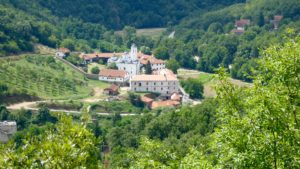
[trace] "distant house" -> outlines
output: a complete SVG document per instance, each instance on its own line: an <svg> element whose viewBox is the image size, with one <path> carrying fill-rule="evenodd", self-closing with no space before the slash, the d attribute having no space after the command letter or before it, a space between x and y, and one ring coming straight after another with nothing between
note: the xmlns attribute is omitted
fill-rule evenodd
<svg viewBox="0 0 300 169"><path fill-rule="evenodd" d="M176 92L171 95L171 100L181 102L182 100L182 95L180 95L180 94Z"/></svg>
<svg viewBox="0 0 300 169"><path fill-rule="evenodd" d="M272 23L275 30L277 30L279 26L279 24L283 18L283 16L281 15L275 15L273 19L272 21L271 19L271 23Z"/></svg>
<svg viewBox="0 0 300 169"><path fill-rule="evenodd" d="M242 19L240 20L239 20L235 22L235 26L237 30L244 30L246 26L250 25L250 22L252 22L248 19Z"/></svg>
<svg viewBox="0 0 300 169"><path fill-rule="evenodd" d="M68 48L59 48L56 52L55 54L57 58L58 57L63 58L69 55L71 52Z"/></svg>
<svg viewBox="0 0 300 169"><path fill-rule="evenodd" d="M179 86L179 82L177 78L175 76L171 75L137 75L133 77L132 77L130 81L130 90L136 92L147 92L158 93L162 95L160 96L164 96L167 98L171 96L174 92L178 92L180 91Z"/></svg>
<svg viewBox="0 0 300 169"><path fill-rule="evenodd" d="M128 72L127 72L123 70L106 69L104 69L100 71L99 76L99 80L104 81L110 82L125 83L129 81L129 76Z"/></svg>
<svg viewBox="0 0 300 169"><path fill-rule="evenodd" d="M234 29L230 32L236 35L242 35L244 32L244 30L242 30Z"/></svg>
<svg viewBox="0 0 300 169"><path fill-rule="evenodd" d="M158 70L165 69L165 61L158 59L153 56L144 54L142 53L138 53L138 59L139 59L142 66L144 66L150 62L152 70Z"/></svg>
<svg viewBox="0 0 300 169"><path fill-rule="evenodd" d="M116 57L118 57L122 55L122 53L97 53L87 54L83 53L78 56L82 59L83 59L83 64L87 64L92 62L96 62L100 60L103 60L104 64L105 63L107 62L109 58Z"/></svg>
<svg viewBox="0 0 300 169"><path fill-rule="evenodd" d="M0 142L5 143L9 141L9 140L13 135L13 134L17 132L17 125L15 121L3 121L5 122L0 122Z"/></svg>
<svg viewBox="0 0 300 169"><path fill-rule="evenodd" d="M150 108L152 104L153 101L155 101L151 98L146 96L142 96L141 99L141 101L145 103L147 106L148 107Z"/></svg>
<svg viewBox="0 0 300 169"><path fill-rule="evenodd" d="M103 93L109 95L117 95L119 92L119 86L118 86L114 84L113 84L109 87L104 89Z"/></svg>

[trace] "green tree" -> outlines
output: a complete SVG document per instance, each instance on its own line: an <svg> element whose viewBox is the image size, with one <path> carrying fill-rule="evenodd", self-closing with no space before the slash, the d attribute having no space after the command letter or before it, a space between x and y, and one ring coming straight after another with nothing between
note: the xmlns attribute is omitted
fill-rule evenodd
<svg viewBox="0 0 300 169"><path fill-rule="evenodd" d="M10 113L4 105L0 105L0 121L4 121L9 119Z"/></svg>
<svg viewBox="0 0 300 169"><path fill-rule="evenodd" d="M0 163L1 167L6 168L78 168L100 168L101 166L99 159L99 150L97 146L97 141L93 134L82 125L81 124L72 122L71 117L61 116L58 124L53 127L55 128L50 128L40 134L29 135L25 138L24 143L18 150L13 144L8 144L5 149L0 149L1 154L0 159Z"/></svg>
<svg viewBox="0 0 300 169"><path fill-rule="evenodd" d="M298 54L300 50L300 39L298 36L295 40L291 40L282 46L276 45L269 48L263 53L264 57L260 61L259 74L256 76L252 87L248 89L240 89L228 82L223 70L220 74L221 85L217 88L218 97L220 104L220 108L218 118L221 122L220 126L213 135L213 149L216 159L218 168L230 167L237 168L299 168L299 162L298 158L300 146L297 141L300 139L299 132L299 122L300 118L299 113L300 88L299 83L300 58Z"/></svg>
<svg viewBox="0 0 300 169"><path fill-rule="evenodd" d="M209 26L208 31L210 32L219 33L217 34L222 33L223 33L223 25L220 23L213 23Z"/></svg>
<svg viewBox="0 0 300 169"><path fill-rule="evenodd" d="M180 67L179 63L174 59L171 59L167 61L166 66L167 68L171 70L176 74L177 74L177 71Z"/></svg>
<svg viewBox="0 0 300 169"><path fill-rule="evenodd" d="M145 66L145 74L152 74L152 69L150 61L149 60Z"/></svg>
<svg viewBox="0 0 300 169"><path fill-rule="evenodd" d="M110 69L116 69L117 71L118 68L116 64L116 63L113 62L113 63L108 64L107 68Z"/></svg>
<svg viewBox="0 0 300 169"><path fill-rule="evenodd" d="M91 71L92 74L99 74L100 70L98 66L96 66L92 68Z"/></svg>
<svg viewBox="0 0 300 169"><path fill-rule="evenodd" d="M197 79L191 78L189 78L186 80L181 81L181 84L186 92L189 94L192 99L199 99L203 98L203 90L204 88L202 82Z"/></svg>
<svg viewBox="0 0 300 169"><path fill-rule="evenodd" d="M61 43L60 47L61 46L69 49L72 51L76 50L75 49L75 41L72 39L64 39Z"/></svg>
<svg viewBox="0 0 300 169"><path fill-rule="evenodd" d="M170 57L168 52L168 48L164 46L161 46L157 48L153 51L154 56L159 59L163 59L165 60L170 58L168 57Z"/></svg>
<svg viewBox="0 0 300 169"><path fill-rule="evenodd" d="M151 53L151 49L149 47L145 46L141 46L141 49L140 49L142 53L150 55Z"/></svg>
<svg viewBox="0 0 300 169"><path fill-rule="evenodd" d="M45 106L41 107L38 111L38 115L36 117L36 123L41 124L45 124L43 123L50 122L55 123L57 120L57 118L52 116L50 113L50 110L46 107Z"/></svg>
<svg viewBox="0 0 300 169"><path fill-rule="evenodd" d="M123 37L123 41L127 47L129 47L135 42L136 38L136 29L134 27L126 26L125 26L122 31Z"/></svg>
<svg viewBox="0 0 300 169"><path fill-rule="evenodd" d="M137 107L143 108L145 106L143 102L142 101L140 96L130 92L129 95L129 100L132 104L133 105Z"/></svg>
<svg viewBox="0 0 300 169"><path fill-rule="evenodd" d="M258 16L258 21L257 22L258 26L262 27L263 25L264 27L265 23L264 16L262 12L260 12Z"/></svg>

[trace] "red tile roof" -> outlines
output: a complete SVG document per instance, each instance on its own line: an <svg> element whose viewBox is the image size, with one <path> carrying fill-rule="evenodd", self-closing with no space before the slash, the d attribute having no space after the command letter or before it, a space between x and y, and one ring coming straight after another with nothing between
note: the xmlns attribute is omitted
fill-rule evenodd
<svg viewBox="0 0 300 169"><path fill-rule="evenodd" d="M131 80L132 81L178 81L178 80L175 76L171 75L135 75L137 76L133 76Z"/></svg>
<svg viewBox="0 0 300 169"><path fill-rule="evenodd" d="M103 89L106 90L110 90L108 91L118 92L119 86L118 86L114 84L113 84L108 88Z"/></svg>
<svg viewBox="0 0 300 169"><path fill-rule="evenodd" d="M248 19L242 19L235 22L235 24L236 27L243 27L247 25L250 25L250 20Z"/></svg>
<svg viewBox="0 0 300 169"><path fill-rule="evenodd" d="M146 65L148 62L149 60L151 64L163 64L166 62L160 59L155 58L154 56L148 55L142 53L138 53L137 56L141 63L142 64Z"/></svg>
<svg viewBox="0 0 300 169"><path fill-rule="evenodd" d="M142 96L141 99L144 103L149 104L151 104L153 101L153 99L145 96Z"/></svg>
<svg viewBox="0 0 300 169"><path fill-rule="evenodd" d="M159 69L161 70L156 70L151 73L154 75L171 75L175 76L175 74L171 71L173 70L167 69Z"/></svg>
<svg viewBox="0 0 300 169"><path fill-rule="evenodd" d="M70 53L71 51L67 48L59 48L58 51L64 53Z"/></svg>
<svg viewBox="0 0 300 169"><path fill-rule="evenodd" d="M122 53L94 53L92 54L81 54L79 57L85 60L88 60L96 58L107 58L107 59L112 57L115 56L120 56L124 54Z"/></svg>
<svg viewBox="0 0 300 169"><path fill-rule="evenodd" d="M281 21L283 18L283 16L281 15L275 15L274 18L275 21Z"/></svg>
<svg viewBox="0 0 300 169"><path fill-rule="evenodd" d="M181 104L179 103L181 102L170 100L167 100L163 101L156 101L152 102L151 106L151 110L152 109L163 107L175 107Z"/></svg>
<svg viewBox="0 0 300 169"><path fill-rule="evenodd" d="M233 29L231 32L231 33L238 34L239 35L244 33L244 30Z"/></svg>
<svg viewBox="0 0 300 169"><path fill-rule="evenodd" d="M122 70L106 69L104 69L100 71L99 76L110 77L116 77L114 78L119 77L124 78L128 73L126 71Z"/></svg>

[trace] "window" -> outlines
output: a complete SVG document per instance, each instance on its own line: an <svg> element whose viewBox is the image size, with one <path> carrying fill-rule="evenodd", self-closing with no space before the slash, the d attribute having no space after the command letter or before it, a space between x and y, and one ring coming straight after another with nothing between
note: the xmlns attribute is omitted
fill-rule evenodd
<svg viewBox="0 0 300 169"><path fill-rule="evenodd" d="M139 86L141 86L141 83L139 83Z"/></svg>
<svg viewBox="0 0 300 169"><path fill-rule="evenodd" d="M146 91L148 91L148 88L146 88Z"/></svg>
<svg viewBox="0 0 300 169"><path fill-rule="evenodd" d="M155 81L154 84L155 85L156 85Z"/></svg>
<svg viewBox="0 0 300 169"><path fill-rule="evenodd" d="M146 85L148 85L148 82L146 82Z"/></svg>
<svg viewBox="0 0 300 169"><path fill-rule="evenodd" d="M161 85L163 85L163 82L161 82Z"/></svg>
<svg viewBox="0 0 300 169"><path fill-rule="evenodd" d="M156 90L155 86L154 88L154 92Z"/></svg>

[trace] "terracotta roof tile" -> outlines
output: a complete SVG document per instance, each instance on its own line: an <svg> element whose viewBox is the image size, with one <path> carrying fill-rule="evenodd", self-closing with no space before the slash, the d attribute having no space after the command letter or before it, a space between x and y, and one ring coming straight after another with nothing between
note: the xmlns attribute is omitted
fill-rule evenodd
<svg viewBox="0 0 300 169"><path fill-rule="evenodd" d="M165 64L165 61L164 61L160 59L155 58L154 56L148 55L142 53L138 53L137 56L141 63L142 64L146 65L148 62L149 60L151 64Z"/></svg>
<svg viewBox="0 0 300 169"><path fill-rule="evenodd" d="M250 24L250 20L248 19L242 19L240 20L239 20L235 22L235 26L239 27L243 27Z"/></svg>
<svg viewBox="0 0 300 169"><path fill-rule="evenodd" d="M145 96L142 96L141 99L143 102L148 104L153 102L153 99Z"/></svg>
<svg viewBox="0 0 300 169"><path fill-rule="evenodd" d="M169 75L135 75L137 76L132 76L134 77L130 80L133 81L178 81L178 80L175 76Z"/></svg>
<svg viewBox="0 0 300 169"><path fill-rule="evenodd" d="M175 76L175 74L171 71L173 70L167 69L159 69L161 70L156 70L151 73L154 75L171 75Z"/></svg>
<svg viewBox="0 0 300 169"><path fill-rule="evenodd" d="M104 69L100 71L99 76L110 77L119 77L124 78L128 73L126 71L122 70L106 69Z"/></svg>
<svg viewBox="0 0 300 169"><path fill-rule="evenodd" d="M275 15L274 18L275 21L281 21L283 18L283 16L281 15Z"/></svg>
<svg viewBox="0 0 300 169"><path fill-rule="evenodd" d="M119 88L120 87L114 84L113 84L108 88L103 89L106 90L110 90L116 92L117 92Z"/></svg>
<svg viewBox="0 0 300 169"><path fill-rule="evenodd" d="M70 53L71 51L67 48L59 48L58 51L64 53Z"/></svg>
<svg viewBox="0 0 300 169"><path fill-rule="evenodd" d="M114 56L120 56L124 54L122 53L93 53L91 54L81 54L79 57L85 60L88 60L96 58L110 58Z"/></svg>
<svg viewBox="0 0 300 169"><path fill-rule="evenodd" d="M152 109L163 107L174 107L180 105L180 102L171 100L166 100L164 101L156 101L152 102L151 106L151 110Z"/></svg>

